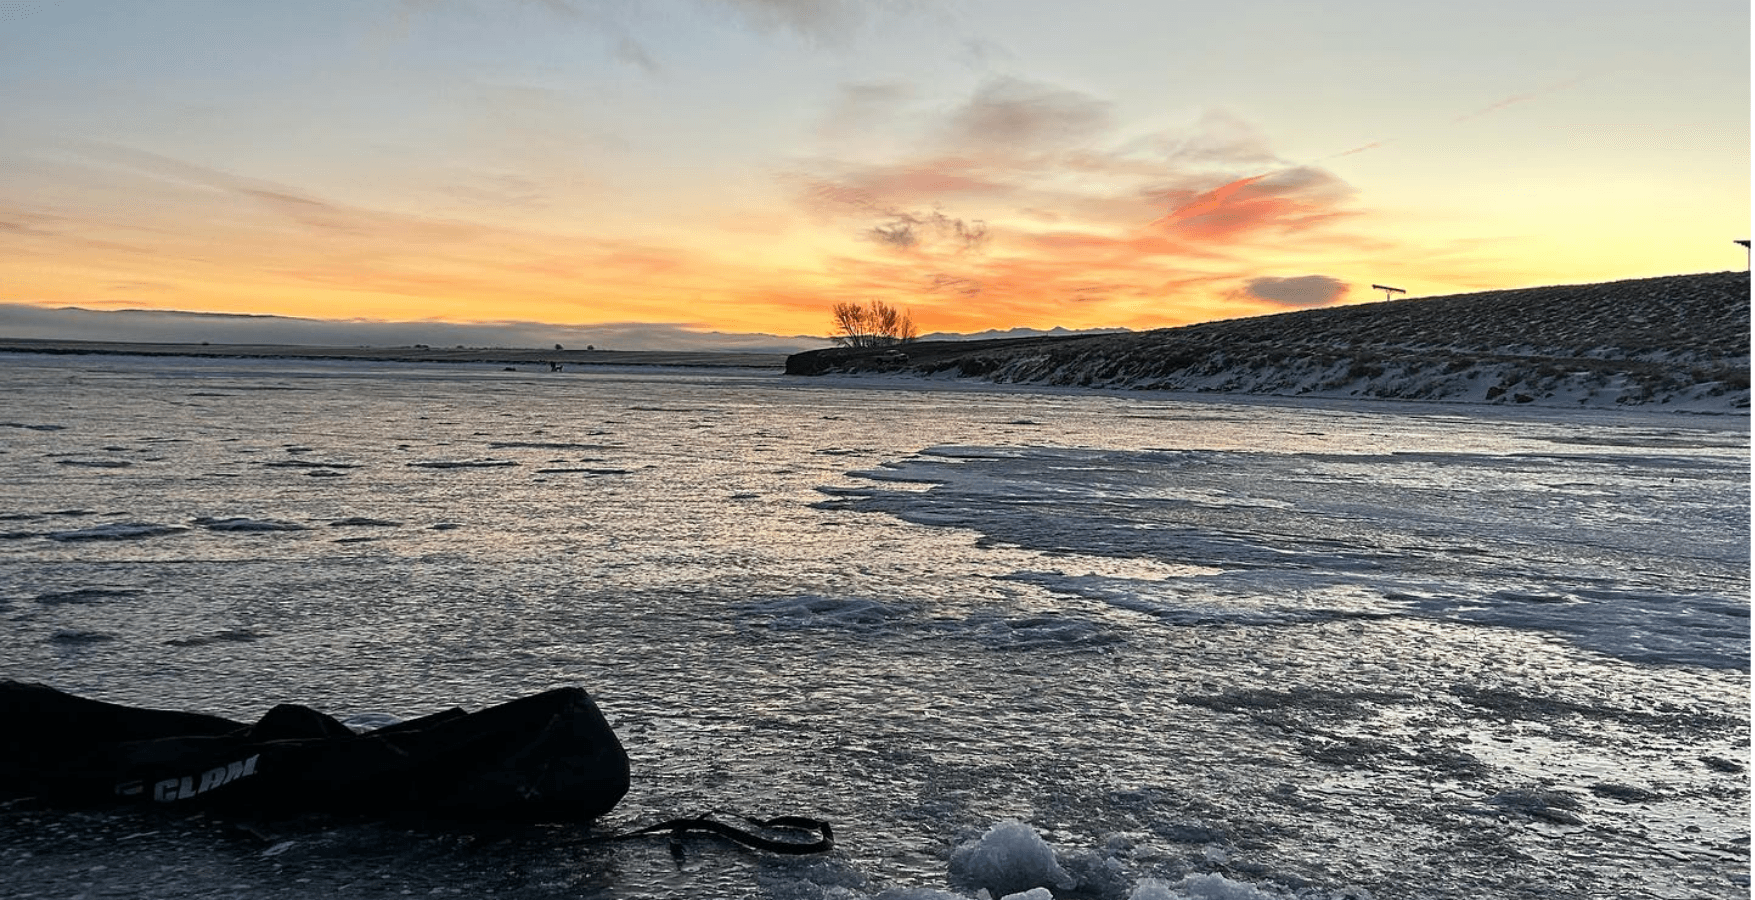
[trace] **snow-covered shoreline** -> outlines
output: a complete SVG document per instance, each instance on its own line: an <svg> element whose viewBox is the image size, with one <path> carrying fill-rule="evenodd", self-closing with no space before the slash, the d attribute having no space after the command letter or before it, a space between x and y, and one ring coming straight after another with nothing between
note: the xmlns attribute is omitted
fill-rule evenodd
<svg viewBox="0 0 1755 900"><path fill-rule="evenodd" d="M953 344L910 344L898 350L830 350L796 355L787 362L792 374L883 372L1067 387L1358 399L1384 399L1566 408L1635 408L1743 415L1749 414L1749 274L1730 272L1574 286L1529 289L1328 308L1134 334Z"/></svg>

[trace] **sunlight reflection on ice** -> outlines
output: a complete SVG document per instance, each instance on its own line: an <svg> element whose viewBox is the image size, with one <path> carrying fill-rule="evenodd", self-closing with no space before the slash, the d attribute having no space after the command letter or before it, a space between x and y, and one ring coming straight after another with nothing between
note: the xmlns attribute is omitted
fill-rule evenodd
<svg viewBox="0 0 1755 900"><path fill-rule="evenodd" d="M654 370L517 376L460 367L12 356L0 360L9 405L0 582L0 676L38 679L104 699L254 718L280 700L403 718L574 683L592 690L634 757L635 787L612 825L719 807L824 815L847 837L831 859L770 864L702 843L680 871L662 848L583 849L561 830L504 838L505 867L436 836L369 831L359 855L341 838L305 836L274 859L358 881L376 858L477 896L548 897L538 882L593 896L866 897L891 889L949 890L949 855L1009 818L1034 828L1089 897L1123 900L1136 884L1222 878L1275 897L1366 888L1378 896L1737 895L1747 851L1748 547L1747 421L1407 406L1252 402ZM170 832L149 851L189 859L195 887L271 894L277 886L200 833ZM139 863L89 819L51 822L94 865ZM125 467L61 466L103 447L153 447L160 461Z"/></svg>

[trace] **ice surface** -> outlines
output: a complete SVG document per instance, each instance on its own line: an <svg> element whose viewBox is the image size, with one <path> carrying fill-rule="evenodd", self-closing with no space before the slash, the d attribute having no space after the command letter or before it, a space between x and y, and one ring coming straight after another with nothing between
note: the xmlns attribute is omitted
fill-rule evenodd
<svg viewBox="0 0 1755 900"><path fill-rule="evenodd" d="M1600 448L1592 454L1458 453L1332 454L944 446L855 476L870 481L870 488L837 487L832 508L884 511L923 525L974 529L988 540L1052 553L1102 553L1212 569L1211 573L1149 580L1047 571L1013 573L1007 577L1184 625L1309 623L1339 618L1417 615L1556 634L1592 650L1638 661L1746 668L1749 651L1747 463L1740 453L1715 449ZM933 485L930 490L890 490L892 482Z"/></svg>
<svg viewBox="0 0 1755 900"><path fill-rule="evenodd" d="M924 638L970 641L992 649L1049 651L1097 648L1124 640L1112 625L1097 619L1066 612L1049 612L1028 616L1017 616L991 609L976 610L963 617L928 616L914 605L857 598L803 596L741 604L737 608L754 622L771 629L833 629L864 633L910 631Z"/></svg>
<svg viewBox="0 0 1755 900"><path fill-rule="evenodd" d="M331 711L475 708L562 684L589 688L632 754L636 785L605 829L712 809L817 815L834 822L841 847L820 860L765 860L706 838L687 840L681 869L663 842L596 845L572 825L475 837L359 822L283 826L291 846L272 860L201 822L140 823L14 807L0 810L0 894L284 897L382 895L859 900L874 896L970 896L950 875L950 855L1005 820L1028 824L1075 886L1047 886L1060 900L1122 900L1154 878L1177 898L1253 890L1274 898L1624 896L1748 897L1747 419L1278 401L1193 403L1166 397L648 371L509 378L495 370L241 361L0 358L8 419L63 428L6 428L5 552L0 554L0 676L41 680L104 700L254 719L280 701ZM321 539L184 528L197 516L231 512L251 520L322 526ZM61 465L105 447L150 447L160 459L114 470ZM493 459L520 465L442 472L405 463ZM541 475L540 468L588 468L626 475ZM274 466L288 458L353 467Z"/></svg>

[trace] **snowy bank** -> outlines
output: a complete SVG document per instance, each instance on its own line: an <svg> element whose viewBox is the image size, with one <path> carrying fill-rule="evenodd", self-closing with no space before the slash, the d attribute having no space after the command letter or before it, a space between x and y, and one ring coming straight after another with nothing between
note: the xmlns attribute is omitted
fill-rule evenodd
<svg viewBox="0 0 1755 900"><path fill-rule="evenodd" d="M1532 288L1325 308L1137 333L972 342L914 343L900 349L813 351L788 358L789 375L884 372L1077 387L1537 405L1552 407L1629 407L1746 414L1749 408L1749 274L1741 271L1578 285Z"/></svg>

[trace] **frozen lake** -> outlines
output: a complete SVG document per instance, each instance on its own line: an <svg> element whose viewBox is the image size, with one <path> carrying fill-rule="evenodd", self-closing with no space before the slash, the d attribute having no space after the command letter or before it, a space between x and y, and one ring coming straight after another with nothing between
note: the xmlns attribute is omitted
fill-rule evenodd
<svg viewBox="0 0 1755 900"><path fill-rule="evenodd" d="M108 700L254 719L277 701L302 702L335 714L474 708L564 684L591 690L633 757L634 785L610 827L717 809L833 820L841 847L823 859L770 859L701 838L679 866L662 842L584 846L580 827L474 832L339 821L281 822L253 835L213 822L0 808L0 893L10 896L862 897L915 889L975 893L947 871L951 851L1005 820L1024 821L1055 847L1070 878L1054 896L1123 899L1150 878L1192 897L1747 897L1749 889L1749 445L1748 418L1061 392L875 379L794 379L757 371L591 370L556 373L459 366L0 355L0 673Z"/></svg>

